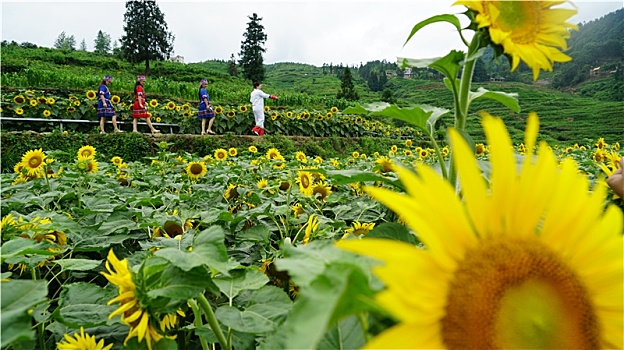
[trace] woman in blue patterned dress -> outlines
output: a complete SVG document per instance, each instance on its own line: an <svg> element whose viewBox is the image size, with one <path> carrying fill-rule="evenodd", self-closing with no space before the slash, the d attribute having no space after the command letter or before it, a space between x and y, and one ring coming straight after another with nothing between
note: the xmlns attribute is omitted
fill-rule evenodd
<svg viewBox="0 0 624 350"><path fill-rule="evenodd" d="M105 122L106 118L112 118L112 122L115 132L121 132L117 125L116 118L116 114L114 109L110 100L111 94L108 88L108 86L112 81L113 78L109 75L105 75L99 87L98 92L98 96L97 115L100 119L100 133L102 134L106 133L105 130Z"/></svg>
<svg viewBox="0 0 624 350"><path fill-rule="evenodd" d="M213 109L211 108L210 99L209 95L206 90L208 83L206 79L202 79L200 82L200 88L198 94L199 99L199 103L198 118L202 121L201 126L201 135L205 135L206 133L214 135L215 133L211 129L214 122L215 116ZM209 121L207 131L206 129L206 122L207 118Z"/></svg>

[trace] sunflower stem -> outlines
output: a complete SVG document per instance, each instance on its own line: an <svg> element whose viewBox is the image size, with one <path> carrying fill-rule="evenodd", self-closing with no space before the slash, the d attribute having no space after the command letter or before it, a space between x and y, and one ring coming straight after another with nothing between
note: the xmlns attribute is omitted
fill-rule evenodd
<svg viewBox="0 0 624 350"><path fill-rule="evenodd" d="M203 324L200 311L196 301L194 299L190 299L188 302L191 308L195 318L194 323L194 324L196 328L200 328L204 325ZM207 342L203 336L199 335L200 342L203 350L209 350L209 347Z"/></svg>
<svg viewBox="0 0 624 350"><path fill-rule="evenodd" d="M463 133L465 133L468 112L470 104L469 93L470 93L473 74L476 63L476 59L472 59L472 57L480 47L481 43L480 36L477 31L474 36L469 46L468 51L465 57L465 63L462 70L458 95L455 99L456 103L455 108L455 121L454 128ZM457 176L455 167L453 162L451 160L449 167L449 180L454 187L457 188Z"/></svg>
<svg viewBox="0 0 624 350"><path fill-rule="evenodd" d="M442 173L444 179L449 179L449 176L445 165L444 164L444 159L439 146L435 139L433 135L433 133L429 133L429 137L434 147L436 155L438 159Z"/></svg>
<svg viewBox="0 0 624 350"><path fill-rule="evenodd" d="M52 192L49 180L48 169L48 165L46 164L44 164L44 175L46 183L48 190L48 192Z"/></svg>
<svg viewBox="0 0 624 350"><path fill-rule="evenodd" d="M198 301L207 319L208 323L215 334L222 348L226 350L231 350L231 346L226 339L220 327L217 319L208 301L204 295L200 293L197 298Z"/></svg>
<svg viewBox="0 0 624 350"><path fill-rule="evenodd" d="M367 343L371 340L371 336L369 332L369 324L367 316L368 316L368 313L361 312L363 313L357 313L357 318L359 321L361 325L364 336Z"/></svg>
<svg viewBox="0 0 624 350"><path fill-rule="evenodd" d="M37 325L38 331L38 335L39 345L41 350L46 350L45 333L45 326L43 322L42 322ZM37 280L37 272L36 267L32 267L31 270L31 277L33 281Z"/></svg>

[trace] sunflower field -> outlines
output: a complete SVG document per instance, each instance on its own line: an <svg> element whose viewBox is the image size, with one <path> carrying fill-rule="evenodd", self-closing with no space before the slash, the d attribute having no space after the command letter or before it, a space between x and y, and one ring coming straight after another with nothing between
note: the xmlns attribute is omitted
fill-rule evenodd
<svg viewBox="0 0 624 350"><path fill-rule="evenodd" d="M54 159L56 151L33 150L26 152L12 174L2 174L2 299L15 301L3 305L2 346L15 345L51 348L74 334L80 341L99 340L115 349L165 348L170 349L200 348L205 344L218 344L222 348L355 348L363 345L370 335L395 322L385 314L375 312L366 301L382 286L365 272L370 262L336 249L335 242L389 237L418 247L422 245L405 225L410 219L388 210L364 191L365 186L387 191L403 191L408 184L399 181L396 166L435 166L434 150L414 146L411 139L380 154L353 153L350 157L327 159L310 156L301 151L283 155L275 147L261 154L254 145L246 149L216 149L211 155L169 153L169 144L161 142L161 151L147 162L126 162L118 156L102 160L95 148L87 145L78 151L74 161L63 163ZM604 177L602 168L615 169L620 147L601 140L595 144L550 150L560 159L573 157L587 178L597 185ZM478 144L474 156L482 164L490 158L490 146ZM519 157L527 153L525 145L514 146ZM442 150L448 162L449 146Z"/></svg>
<svg viewBox="0 0 624 350"><path fill-rule="evenodd" d="M273 107L266 105L265 109L266 117L266 128L273 133L289 136L312 136L325 137L329 136L358 137L369 135L377 135L401 138L415 138L421 135L420 131L408 126L397 127L391 124L377 120L370 120L360 115L341 113L337 107L332 107L327 110L288 109L284 107ZM39 90L19 90L3 94L0 109L3 117L82 120L98 120L96 116L97 99L95 90L88 90L82 96L72 95L65 97ZM147 106L152 121L158 123L175 124L179 126L179 132L185 134L199 134L200 124L197 119L197 107L189 103L171 100L147 99ZM229 133L239 135L249 133L254 121L251 105L224 106L217 105L214 109L216 115L215 128L217 133L222 134ZM112 94L111 99L119 120L128 122L132 120L132 96ZM55 128L56 124L45 125L25 122L18 125L18 130L28 129L42 131L49 131ZM83 126L69 123L66 128L75 131L89 131ZM11 125L7 124L4 129L11 130Z"/></svg>

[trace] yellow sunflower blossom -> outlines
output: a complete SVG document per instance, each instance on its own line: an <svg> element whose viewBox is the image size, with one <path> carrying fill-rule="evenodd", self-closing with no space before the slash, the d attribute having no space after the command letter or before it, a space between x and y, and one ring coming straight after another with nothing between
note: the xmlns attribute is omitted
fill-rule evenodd
<svg viewBox="0 0 624 350"><path fill-rule="evenodd" d="M251 146L249 146L248 151L251 153L257 153L258 151L257 147L253 145Z"/></svg>
<svg viewBox="0 0 624 350"><path fill-rule="evenodd" d="M290 207L293 212L293 216L296 218L298 218L298 216L305 213L301 204L302 203L296 203Z"/></svg>
<svg viewBox="0 0 624 350"><path fill-rule="evenodd" d="M86 92L86 97L90 100L94 100L96 97L96 92L92 90L90 90ZM74 101L76 101L75 99Z"/></svg>
<svg viewBox="0 0 624 350"><path fill-rule="evenodd" d="M198 179L205 176L207 172L207 170L206 166L204 162L200 162L194 161L193 162L189 162L185 170L188 176L193 179Z"/></svg>
<svg viewBox="0 0 624 350"><path fill-rule="evenodd" d="M374 227L376 223L361 223L358 221L354 221L351 227L347 228L344 232L342 239L344 239L350 236L351 235L358 237L366 234L371 231Z"/></svg>
<svg viewBox="0 0 624 350"><path fill-rule="evenodd" d="M380 165L380 171L387 173L392 172L394 164L393 160L385 156L380 156L375 162L379 167Z"/></svg>
<svg viewBox="0 0 624 350"><path fill-rule="evenodd" d="M24 166L22 168L26 170L28 175L36 175L39 170L45 166L45 162L44 161L46 157L45 153L44 153L41 148L37 150L31 150L25 153L22 158L20 163Z"/></svg>
<svg viewBox="0 0 624 350"><path fill-rule="evenodd" d="M225 161L228 157L228 153L225 149L221 148L218 149L214 151L214 156L215 160L220 161Z"/></svg>
<svg viewBox="0 0 624 350"><path fill-rule="evenodd" d="M566 62L572 59L559 50L567 50L566 39L570 38L570 29L577 29L576 25L565 21L577 13L577 9L551 8L568 1L485 1L461 0L455 2L454 5L462 5L477 12L475 20L479 28L487 28L491 40L494 44L501 45L505 54L511 57L511 71L515 70L521 61L525 62L533 71L533 79L537 80L540 70L551 71L555 62Z"/></svg>
<svg viewBox="0 0 624 350"><path fill-rule="evenodd" d="M78 150L77 155L78 159L82 160L94 158L96 153L96 149L92 146L88 145L85 145Z"/></svg>
<svg viewBox="0 0 624 350"><path fill-rule="evenodd" d="M303 240L302 240L304 245L309 243L312 235L317 232L318 229L320 225L320 223L316 214L311 214L308 219Z"/></svg>
<svg viewBox="0 0 624 350"><path fill-rule="evenodd" d="M278 149L274 148L270 148L267 152L266 157L269 159L279 159L281 156L281 154Z"/></svg>
<svg viewBox="0 0 624 350"><path fill-rule="evenodd" d="M268 185L268 180L267 180L263 178L257 182L257 187L261 189L263 189L267 187Z"/></svg>
<svg viewBox="0 0 624 350"><path fill-rule="evenodd" d="M238 186L233 184L229 184L228 188L225 190L224 194L224 198L227 200L233 200L239 197Z"/></svg>
<svg viewBox="0 0 624 350"><path fill-rule="evenodd" d="M296 181L299 185L300 192L305 196L311 196L313 192L313 184L312 175L310 172L304 171L298 171Z"/></svg>
<svg viewBox="0 0 624 350"><path fill-rule="evenodd" d="M228 151L229 156L233 157L237 156L238 152L237 149L232 147L233 148L229 148Z"/></svg>
<svg viewBox="0 0 624 350"><path fill-rule="evenodd" d="M307 161L307 157L305 153L301 151L297 151L295 155L296 160L300 161L298 162L306 163Z"/></svg>
<svg viewBox="0 0 624 350"><path fill-rule="evenodd" d="M109 252L105 265L108 272L100 272L109 282L118 287L119 291L119 295L108 302L107 305L111 305L115 303L119 303L120 307L109 315L109 319L121 314L121 321L130 327L128 334L124 342L124 346L130 338L137 337L140 344L145 338L148 348L151 350L154 344L164 337L152 324L152 320L148 311L142 308L136 293L136 286L127 259L119 260L111 249Z"/></svg>
<svg viewBox="0 0 624 350"><path fill-rule="evenodd" d="M318 200L323 201L332 193L331 189L332 188L323 182L320 182L313 186L312 192L312 196Z"/></svg>
<svg viewBox="0 0 624 350"><path fill-rule="evenodd" d="M27 101L26 100L23 95L16 95L13 99L14 103L19 104L23 104Z"/></svg>
<svg viewBox="0 0 624 350"><path fill-rule="evenodd" d="M115 156L111 158L111 163L115 165L116 166L120 166L123 162L122 158L118 156Z"/></svg>
<svg viewBox="0 0 624 350"><path fill-rule="evenodd" d="M85 171L88 173L96 174L99 170L99 167L98 162L94 159L90 158L90 159L81 160L80 162L84 162L86 163L86 167Z"/></svg>
<svg viewBox="0 0 624 350"><path fill-rule="evenodd" d="M461 198L457 195L455 188L432 168L421 164L417 169L418 175L403 167L396 170L407 191L403 194L382 188L366 187L368 194L402 216L426 247L422 249L406 243L382 239L342 240L337 243L341 248L381 260L383 264L374 268L375 275L385 283L387 289L377 294L376 301L399 320L398 324L384 331L367 344L367 348L545 349L550 348L621 349L624 345L624 315L623 214L614 204L604 208L606 189L601 185L590 191L589 179L578 173L576 161L568 158L559 163L553 151L542 141L538 155L533 154L539 123L535 114L530 114L525 135L526 155L519 170L509 135L501 119L483 115L482 123L490 149L491 173L489 181L484 180L473 152L458 131L450 129L449 134L461 187Z"/></svg>
<svg viewBox="0 0 624 350"><path fill-rule="evenodd" d="M62 342L57 342L57 349L60 350L109 350L114 344L105 345L103 338L97 344L95 336L91 336L85 332L83 327L80 327L80 333L77 332L73 334L73 337L68 334L64 334L64 338Z"/></svg>

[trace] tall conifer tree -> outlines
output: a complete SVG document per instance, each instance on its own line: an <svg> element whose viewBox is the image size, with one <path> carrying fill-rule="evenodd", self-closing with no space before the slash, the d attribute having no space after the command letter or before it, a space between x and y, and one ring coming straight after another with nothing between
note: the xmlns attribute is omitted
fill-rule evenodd
<svg viewBox="0 0 624 350"><path fill-rule="evenodd" d="M109 53L111 49L111 39L110 35L106 33L99 30L96 38L94 41L94 52L101 53Z"/></svg>
<svg viewBox="0 0 624 350"><path fill-rule="evenodd" d="M150 70L150 61L167 59L172 55L174 36L169 31L162 12L154 0L150 0L126 1L126 12L124 15L124 27L125 34L120 39L123 56L130 62L136 63L145 61L145 74L149 76Z"/></svg>
<svg viewBox="0 0 624 350"><path fill-rule="evenodd" d="M354 101L360 99L356 91L353 83L351 71L348 67L345 66L341 81L341 88L337 95L337 98L343 98L347 100Z"/></svg>
<svg viewBox="0 0 624 350"><path fill-rule="evenodd" d="M244 34L245 40L241 42L241 50L239 54L239 65L242 70L243 77L252 81L253 82L263 82L265 72L263 64L263 58L262 54L267 50L263 46L267 39L267 36L264 32L264 28L259 22L263 19L259 17L254 12L253 15L247 17L251 20L247 24L247 28Z"/></svg>

